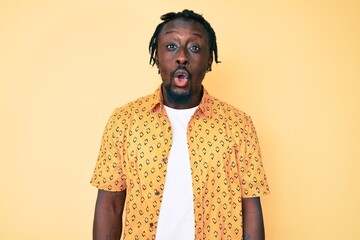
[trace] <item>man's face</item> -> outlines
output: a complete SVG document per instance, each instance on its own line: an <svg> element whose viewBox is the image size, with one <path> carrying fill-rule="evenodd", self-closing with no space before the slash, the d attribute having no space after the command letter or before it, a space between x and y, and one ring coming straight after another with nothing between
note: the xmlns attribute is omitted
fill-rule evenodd
<svg viewBox="0 0 360 240"><path fill-rule="evenodd" d="M212 60L212 55L209 50L209 40L207 32L203 25L193 20L187 20L179 18L171 21L165 24L158 37L158 46L156 54L156 64L160 71L161 77L163 82L162 87L165 105L175 108L189 108L198 105L202 96L202 83L207 69L211 66Z"/></svg>

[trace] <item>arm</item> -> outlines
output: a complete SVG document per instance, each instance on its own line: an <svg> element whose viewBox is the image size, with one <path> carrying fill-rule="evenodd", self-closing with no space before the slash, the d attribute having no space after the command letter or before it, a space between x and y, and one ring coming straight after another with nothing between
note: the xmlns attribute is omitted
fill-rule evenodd
<svg viewBox="0 0 360 240"><path fill-rule="evenodd" d="M93 227L93 240L119 240L121 236L122 230L122 215L124 207L126 194L126 190L118 192L111 192L103 190L98 190L98 194L96 203L94 220Z"/></svg>
<svg viewBox="0 0 360 240"><path fill-rule="evenodd" d="M246 240L265 240L264 226L261 206L260 199L259 197L255 197L253 198L243 198L242 200L243 214L243 239Z"/></svg>

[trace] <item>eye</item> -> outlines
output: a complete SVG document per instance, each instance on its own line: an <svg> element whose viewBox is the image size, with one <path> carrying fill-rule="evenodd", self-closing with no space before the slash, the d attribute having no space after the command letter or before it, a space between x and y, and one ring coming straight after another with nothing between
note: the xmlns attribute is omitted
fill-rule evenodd
<svg viewBox="0 0 360 240"><path fill-rule="evenodd" d="M169 50L174 50L178 47L176 45L171 43L171 44L166 45L166 48Z"/></svg>
<svg viewBox="0 0 360 240"><path fill-rule="evenodd" d="M189 49L193 52L197 52L201 49L197 46L195 45L192 46L191 45Z"/></svg>

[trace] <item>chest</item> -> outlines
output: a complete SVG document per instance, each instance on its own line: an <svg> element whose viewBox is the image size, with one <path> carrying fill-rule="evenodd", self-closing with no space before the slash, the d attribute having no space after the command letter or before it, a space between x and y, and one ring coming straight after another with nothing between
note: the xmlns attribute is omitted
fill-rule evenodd
<svg viewBox="0 0 360 240"><path fill-rule="evenodd" d="M242 147L244 140L241 125L236 122L230 122L223 118L201 118L195 114L189 121L186 131L186 135L187 147L189 152L191 172L193 176L193 180L201 182L207 179L214 179L233 174L238 171L237 159L241 158ZM173 128L168 118L162 115L157 115L148 118L138 119L136 123L130 124L124 133L123 144L123 157L127 177L133 181L150 181L154 184L158 183L163 184L163 179L166 175L167 166L169 153L173 143Z"/></svg>

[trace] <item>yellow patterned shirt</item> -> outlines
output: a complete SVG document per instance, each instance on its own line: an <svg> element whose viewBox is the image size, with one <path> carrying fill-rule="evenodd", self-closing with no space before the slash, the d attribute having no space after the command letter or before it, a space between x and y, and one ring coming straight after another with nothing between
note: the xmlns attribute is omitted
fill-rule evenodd
<svg viewBox="0 0 360 240"><path fill-rule="evenodd" d="M243 112L210 95L205 89L201 103L189 122L187 132L187 138L193 186L193 195L195 226L195 240L220 239L233 240L242 238L242 198L256 197L268 194L269 190L267 180L261 159L259 144L251 118ZM127 190L123 226L123 239L130 240L155 239L158 220L165 182L168 157L172 143L172 131L170 122L163 106L161 88L157 88L154 94L143 97L116 109L111 116L104 130L100 151L92 179L90 183L100 189L111 191Z"/></svg>

